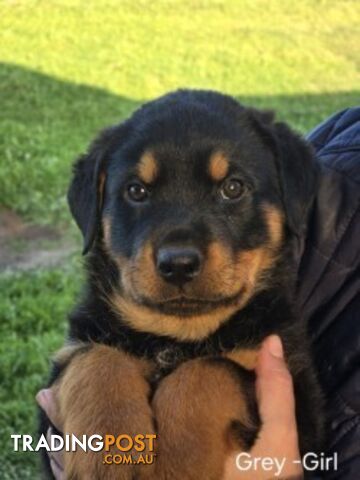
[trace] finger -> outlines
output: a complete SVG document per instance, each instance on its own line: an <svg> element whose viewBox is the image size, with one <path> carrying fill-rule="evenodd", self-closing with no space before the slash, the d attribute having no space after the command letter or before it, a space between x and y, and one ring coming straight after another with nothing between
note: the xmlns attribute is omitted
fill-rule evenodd
<svg viewBox="0 0 360 480"><path fill-rule="evenodd" d="M265 433L267 428L271 429L273 435L291 432L296 432L295 404L293 388L292 378L285 361L282 344L280 338L275 335L271 335L264 342L260 351L256 371L257 376L256 385L256 391L260 414L263 424L263 429Z"/></svg>
<svg viewBox="0 0 360 480"><path fill-rule="evenodd" d="M259 435L250 453L253 459L268 457L281 459L285 457L286 461L281 473L281 478L295 480L303 479L302 466L298 461L300 457L298 443L297 428L295 414L295 405L292 378L285 362L282 344L280 339L277 335L272 335L264 341L260 350L256 370L256 393L262 425ZM225 464L225 475L222 480L266 480L273 477L272 473L259 467L255 472L253 469L246 472L238 470L236 464L236 453L228 458Z"/></svg>
<svg viewBox="0 0 360 480"><path fill-rule="evenodd" d="M59 451L53 451L48 453L50 460L51 460L56 464L59 471L63 471L63 451L61 450ZM51 443L51 437L54 433L53 427L49 427L46 436L47 441L50 446Z"/></svg>
<svg viewBox="0 0 360 480"><path fill-rule="evenodd" d="M53 425L60 431L62 430L62 427L58 412L57 405L52 387L47 389L43 389L38 392L36 396L36 400L40 407L42 408Z"/></svg>
<svg viewBox="0 0 360 480"><path fill-rule="evenodd" d="M50 466L53 474L56 480L65 480L65 478L63 470L61 470L56 462L51 458L50 461Z"/></svg>

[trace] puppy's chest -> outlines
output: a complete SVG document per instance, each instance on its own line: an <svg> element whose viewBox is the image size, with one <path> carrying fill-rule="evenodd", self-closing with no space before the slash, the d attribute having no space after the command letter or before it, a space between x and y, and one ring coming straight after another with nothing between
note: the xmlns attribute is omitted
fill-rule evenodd
<svg viewBox="0 0 360 480"><path fill-rule="evenodd" d="M184 362L198 358L208 359L221 359L230 361L247 370L253 370L256 364L258 352L258 347L246 348L234 348L228 351L215 350L212 348L206 348L206 345L202 348L194 349L190 351L183 348L177 345L168 346L156 352L150 360L153 366L151 378L151 382L156 384L159 381L165 376L169 374Z"/></svg>

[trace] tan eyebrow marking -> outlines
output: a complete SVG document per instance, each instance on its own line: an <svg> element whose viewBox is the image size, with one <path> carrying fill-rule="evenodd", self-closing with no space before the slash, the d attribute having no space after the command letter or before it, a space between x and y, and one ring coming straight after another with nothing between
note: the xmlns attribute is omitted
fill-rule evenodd
<svg viewBox="0 0 360 480"><path fill-rule="evenodd" d="M146 150L142 155L138 164L137 168L138 174L141 180L145 183L150 184L155 181L158 173L158 164L152 152Z"/></svg>
<svg viewBox="0 0 360 480"><path fill-rule="evenodd" d="M214 181L221 181L227 176L229 168L229 160L223 152L218 151L212 154L209 160L208 170L211 177Z"/></svg>

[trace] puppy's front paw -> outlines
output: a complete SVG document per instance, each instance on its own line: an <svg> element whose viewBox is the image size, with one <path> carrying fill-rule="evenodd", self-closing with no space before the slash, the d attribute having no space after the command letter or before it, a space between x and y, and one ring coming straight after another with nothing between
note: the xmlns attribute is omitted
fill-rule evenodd
<svg viewBox="0 0 360 480"><path fill-rule="evenodd" d="M87 439L94 435L118 437L125 434L132 441L138 434L154 435L154 431L152 411L148 401L150 388L146 379L150 367L143 361L111 347L96 345L86 352L78 355L73 359L65 371L59 383L59 402L62 418L64 418L64 434L72 434L81 439L85 434ZM108 441L105 450L84 452L80 447L75 451L67 452L64 457L66 480L129 480L138 476L143 468L149 473L152 465L136 464L140 453L135 447L136 441L128 451L119 450L117 444ZM132 462L119 462L120 456L125 459L125 454ZM125 437L120 446L125 447L130 443ZM147 443L141 453L147 455L149 443ZM110 461L116 453L118 462Z"/></svg>
<svg viewBox="0 0 360 480"><path fill-rule="evenodd" d="M191 360L184 363L173 372L162 380L153 398L153 408L158 427L158 455L155 467L157 480L219 480L222 476L226 458L232 450L246 449L256 438L258 425L257 416L253 417L254 405L249 405L253 398L249 392L254 392L254 374L243 369L228 359L217 357Z"/></svg>

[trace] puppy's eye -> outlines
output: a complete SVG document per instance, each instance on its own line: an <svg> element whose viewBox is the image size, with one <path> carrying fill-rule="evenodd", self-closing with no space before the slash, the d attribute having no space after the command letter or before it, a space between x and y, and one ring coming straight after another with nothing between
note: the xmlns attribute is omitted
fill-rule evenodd
<svg viewBox="0 0 360 480"><path fill-rule="evenodd" d="M128 198L129 199L134 202L140 203L146 201L149 195L149 193L145 186L139 183L133 183L129 184L126 189L126 194Z"/></svg>
<svg viewBox="0 0 360 480"><path fill-rule="evenodd" d="M223 199L228 200L235 200L241 197L245 190L245 188L244 184L241 180L237 179L233 179L229 178L224 181L221 186L220 190L220 194Z"/></svg>

